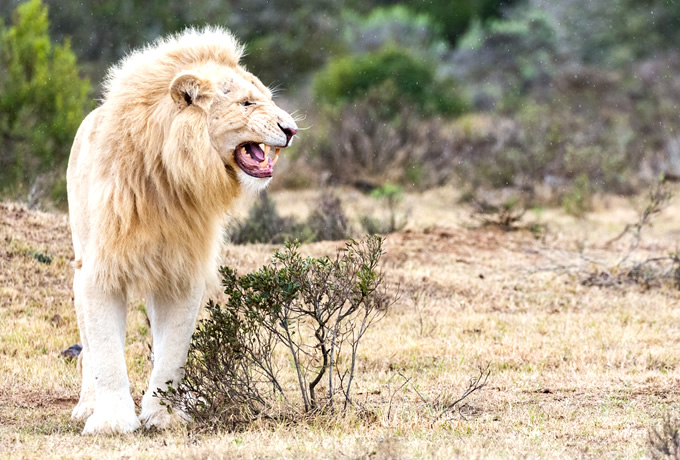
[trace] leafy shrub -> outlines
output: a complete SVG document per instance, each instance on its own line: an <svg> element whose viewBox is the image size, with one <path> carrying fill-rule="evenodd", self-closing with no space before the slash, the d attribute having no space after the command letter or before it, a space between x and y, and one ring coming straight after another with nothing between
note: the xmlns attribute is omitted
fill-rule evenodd
<svg viewBox="0 0 680 460"><path fill-rule="evenodd" d="M394 233L404 228L407 222L407 214L401 211L399 204L403 199L403 191L402 187L388 183L372 191L371 196L377 200L382 201L386 204L387 218L381 218L375 215L367 216L362 216L361 223L366 232L371 235Z"/></svg>
<svg viewBox="0 0 680 460"><path fill-rule="evenodd" d="M498 205L484 200L473 199L472 204L472 210L471 217L477 221L481 227L496 227L506 231L513 231L519 229L526 210L520 206L517 199L513 199L507 200Z"/></svg>
<svg viewBox="0 0 680 460"><path fill-rule="evenodd" d="M324 109L319 116L324 121L315 127L317 134L302 142L316 152L320 167L329 172L332 180L341 183L353 183L357 181L382 182L387 180L420 188L443 184L449 177L454 168L447 157L446 123L442 118L454 117L464 112L467 106L452 80L437 76L435 61L424 53L398 47L388 40L387 45L362 55L336 58L317 74L314 83L314 95Z"/></svg>
<svg viewBox="0 0 680 460"><path fill-rule="evenodd" d="M437 114L455 116L465 111L465 104L458 94L455 83L451 80L438 80L435 75L434 64L416 56L407 50L391 46L387 46L379 50L358 56L346 56L331 60L326 68L315 76L314 91L317 100L339 108L348 103L362 100L370 95L372 99L380 109L380 118L384 120L392 119L403 107L411 107L420 116Z"/></svg>
<svg viewBox="0 0 680 460"><path fill-rule="evenodd" d="M276 253L272 262L258 271L239 277L234 269L221 267L225 292L230 297L224 306L210 302L208 306L209 317L201 321L193 336L182 381L156 393L170 406L180 410L202 427L232 426L245 423L259 416L291 419L300 412L333 411L350 408L352 401L352 387L356 374L359 344L367 329L386 314L391 301L384 291L383 280L378 264L383 251L381 237L369 237L361 242L349 241L344 250L335 257L304 258L298 253L298 243L288 243L284 250Z"/></svg>
<svg viewBox="0 0 680 460"><path fill-rule="evenodd" d="M80 78L75 56L72 52L68 40L62 45L52 45L48 33L47 9L40 0L30 0L16 8L12 24L8 29L0 22L0 85L0 191L17 195L27 195L31 186L41 174L48 174L50 184L54 184L63 176L70 148L78 127L86 112L91 106L88 100L90 85L88 81Z"/></svg>

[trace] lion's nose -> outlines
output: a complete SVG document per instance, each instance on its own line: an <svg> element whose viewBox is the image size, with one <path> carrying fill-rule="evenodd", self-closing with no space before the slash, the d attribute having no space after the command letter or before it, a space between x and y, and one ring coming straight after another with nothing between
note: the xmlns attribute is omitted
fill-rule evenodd
<svg viewBox="0 0 680 460"><path fill-rule="evenodd" d="M280 129L281 129L286 136L287 139L286 146L290 144L290 141L295 134L297 133L297 129L296 128L286 127L282 126L279 122L278 125Z"/></svg>

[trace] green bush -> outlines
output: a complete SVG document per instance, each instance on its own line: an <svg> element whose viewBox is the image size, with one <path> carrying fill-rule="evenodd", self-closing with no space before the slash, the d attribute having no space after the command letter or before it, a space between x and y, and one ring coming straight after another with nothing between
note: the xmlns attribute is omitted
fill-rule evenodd
<svg viewBox="0 0 680 460"><path fill-rule="evenodd" d="M51 184L58 182L63 176L71 145L78 127L91 105L88 99L90 88L89 80L79 78L77 62L67 39L63 45L52 45L48 33L47 9L40 0L31 0L17 7L10 28L0 24L0 89L0 190L5 194L25 197L40 175L47 174Z"/></svg>
<svg viewBox="0 0 680 460"><path fill-rule="evenodd" d="M316 75L314 86L315 97L320 102L339 108L355 101L360 101L370 96L380 105L382 119L390 119L405 106L413 107L419 116L438 115L454 116L463 113L467 107L459 95L453 80L438 80L435 75L435 63L417 57L409 51L388 45L382 49L359 56L345 56L330 61L327 67Z"/></svg>
<svg viewBox="0 0 680 460"><path fill-rule="evenodd" d="M284 250L276 253L271 263L254 272L239 277L233 268L221 267L227 303L223 306L210 302L208 306L209 317L200 322L191 342L183 380L155 392L169 408L179 409L201 428L223 428L242 426L257 417L292 420L297 414L316 412L336 413L352 407L352 394L361 338L369 327L384 316L393 301L385 292L379 261L383 251L383 239L373 236L359 242L350 240L336 257L303 258L298 251L299 243L287 244Z"/></svg>

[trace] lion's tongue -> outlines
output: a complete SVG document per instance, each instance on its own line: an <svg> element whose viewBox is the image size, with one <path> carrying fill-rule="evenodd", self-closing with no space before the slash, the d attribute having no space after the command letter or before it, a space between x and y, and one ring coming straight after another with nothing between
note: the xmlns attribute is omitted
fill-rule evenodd
<svg viewBox="0 0 680 460"><path fill-rule="evenodd" d="M250 155L253 159L259 162L263 161L265 157L265 156L263 151L258 144L254 143L250 143L245 145L246 151L246 153Z"/></svg>

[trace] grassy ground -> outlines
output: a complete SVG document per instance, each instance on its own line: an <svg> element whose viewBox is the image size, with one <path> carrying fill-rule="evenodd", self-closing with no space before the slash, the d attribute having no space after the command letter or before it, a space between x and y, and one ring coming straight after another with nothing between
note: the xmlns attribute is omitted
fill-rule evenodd
<svg viewBox="0 0 680 460"><path fill-rule="evenodd" d="M587 272L615 264L627 248L626 238L605 246L627 223L635 220L635 203L617 198L600 199L597 211L578 221L554 210L528 214L527 221L541 220L549 229L539 237L528 231L505 233L492 228L470 229L466 209L455 203L455 193L443 189L405 197L412 216L407 230L387 237L384 268L390 280L401 285L401 298L388 316L365 336L356 393L378 409L369 421L350 416L333 423L320 420L297 426L255 426L241 433L199 434L184 429L111 437L81 437L82 423L71 422L69 413L78 400L79 378L76 364L61 357L58 352L79 341L72 301L72 256L66 215L28 211L17 205L0 203L0 457L209 458L557 458L648 457L647 432L666 412L680 413L680 292L670 284L649 288L636 283L594 288L580 284ZM133 395L138 404L150 370L148 330L141 300L131 304L128 324L127 357ZM490 364L489 385L469 399L465 417L457 413L437 420L423 400L447 399L461 393L479 366ZM665 253L676 247L678 206L674 204L659 217L633 258ZM266 263L276 247L256 245L226 248L224 262L244 272ZM312 205L315 192L278 192L275 197L283 213L306 214ZM369 199L347 191L342 195L357 216L375 206ZM328 242L306 245L304 251L317 255L334 252L339 243ZM51 257L51 264L40 262L40 254Z"/></svg>

